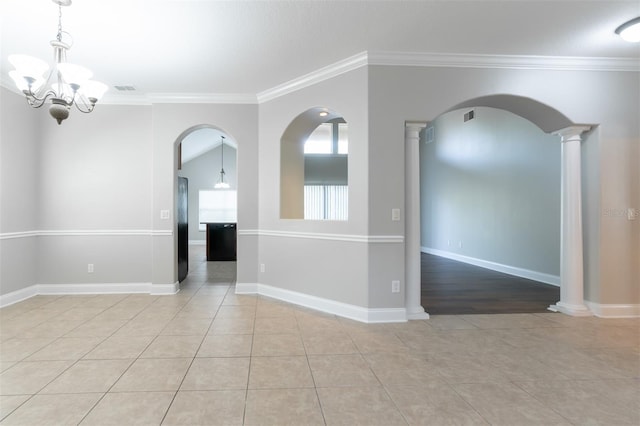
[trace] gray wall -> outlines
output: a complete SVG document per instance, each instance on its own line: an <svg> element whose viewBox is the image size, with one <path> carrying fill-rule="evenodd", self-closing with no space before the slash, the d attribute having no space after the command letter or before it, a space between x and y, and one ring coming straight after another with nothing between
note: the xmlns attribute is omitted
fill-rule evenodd
<svg viewBox="0 0 640 426"><path fill-rule="evenodd" d="M159 104L140 106L100 106L90 115L75 113L59 127L43 110L28 110L20 96L2 90L1 171L2 294L34 283L149 282L160 284L176 282L175 222L160 218L160 210L174 211L177 160L176 145L187 132L202 125L215 125L238 142L239 241L238 282L260 283L369 308L403 308L405 293L390 294L390 280L404 280L404 244L368 237L397 237L401 241L406 223L391 220L391 208L404 208L404 124L406 120L432 120L463 101L494 94L510 94L531 98L556 108L573 122L599 125L583 143L585 234L587 299L604 304L640 304L640 221L606 213L640 207L640 124L640 80L635 72L416 67L369 65L257 105ZM280 140L286 127L300 113L318 105L340 112L350 125L349 184L349 218L348 222L281 220L279 214ZM28 236L8 238L13 232L30 232L45 230L35 249ZM306 235L329 234L337 236L330 240L286 237L287 231ZM97 270L91 277L85 272L88 260L93 259ZM126 235L100 235L100 231L127 230ZM40 259L39 275L33 276L34 259ZM37 217L30 216L33 206L39 211ZM258 273L261 262L267 267L264 273ZM266 236L260 231L276 231Z"/></svg>
<svg viewBox="0 0 640 426"><path fill-rule="evenodd" d="M214 185L218 180L220 176L221 158L221 150L219 146L187 162L183 163L182 170L178 170L178 175L188 178L188 213L189 241L205 241L206 237L206 231L199 231L199 190L212 190ZM237 190L236 161L236 150L229 145L225 145L224 152L224 159L225 181L229 183L232 190Z"/></svg>
<svg viewBox="0 0 640 426"><path fill-rule="evenodd" d="M151 241L152 223L150 215L152 188L151 176L153 157L149 155L151 148L151 106L123 106L101 105L92 114L81 114L73 110L69 119L59 125L45 113L31 111L40 118L42 159L40 167L39 229L48 233L38 239L40 284L72 284L147 283L151 282L152 260L149 246ZM90 274L87 269L88 263L93 263L95 272Z"/></svg>
<svg viewBox="0 0 640 426"><path fill-rule="evenodd" d="M37 251L36 236L32 234L9 239L7 234L24 233L33 233L38 227L39 167L41 160L39 150L39 129L34 123L33 111L27 104L24 98L0 87L0 260L0 294L17 291L37 283Z"/></svg>
<svg viewBox="0 0 640 426"><path fill-rule="evenodd" d="M431 125L434 129L434 142L420 144L421 183L421 246L521 269L557 276L560 272L560 137L546 134L530 122L507 111L477 106L474 119L464 123L463 116L470 108L449 112L438 117Z"/></svg>
<svg viewBox="0 0 640 426"><path fill-rule="evenodd" d="M366 237L368 217L367 204L367 153L368 149L367 94L367 68L361 68L275 99L260 105L260 170L260 231L271 231L270 235L260 236L259 263L265 264L265 273L259 273L257 282L275 287L364 307L369 306L368 245L365 241L353 241L353 235ZM347 221L313 221L297 219L280 219L280 143L285 131L294 119L304 112L315 107L321 107L337 113L349 123L349 217ZM329 239L312 238L320 234L335 236ZM293 237L288 233L294 233L299 237Z"/></svg>
<svg viewBox="0 0 640 426"><path fill-rule="evenodd" d="M584 224L585 248L590 263L585 266L585 296L587 300L603 304L640 304L638 285L640 278L640 220L630 221L623 216L606 215L606 210L640 206L640 122L640 80L637 72L601 71L571 71L419 67L369 66L369 101L370 145L377 148L392 145L392 150L385 148L378 156L373 149L371 163L387 164L393 169L402 170L404 150L403 124L407 120L433 121L444 112L465 101L494 94L509 94L530 98L557 109L574 123L594 124L598 126L583 142L583 176L588 176L583 182L583 209L588 210ZM379 189L371 196L369 208L371 233L379 233L395 224L386 221L391 206L404 205L403 175L389 176L386 186L370 182L370 187Z"/></svg>
<svg viewBox="0 0 640 426"><path fill-rule="evenodd" d="M245 151L237 163L246 170L239 182L239 223L252 229L257 229L257 105L155 105L129 106L101 105L91 114L82 114L72 111L71 117L60 126L49 116L46 109L34 110L28 107L21 96L2 89L1 116L1 194L0 245L2 262L0 290L2 295L37 284L91 284L106 285L147 283L172 284L177 281L175 250L174 196L177 171L177 145L182 134L201 125L216 125L228 131ZM249 276L250 282L256 282L257 264L257 237L238 238L241 252L239 276ZM160 219L161 208L171 212L169 220ZM94 263L95 273L89 274L87 270L87 263Z"/></svg>

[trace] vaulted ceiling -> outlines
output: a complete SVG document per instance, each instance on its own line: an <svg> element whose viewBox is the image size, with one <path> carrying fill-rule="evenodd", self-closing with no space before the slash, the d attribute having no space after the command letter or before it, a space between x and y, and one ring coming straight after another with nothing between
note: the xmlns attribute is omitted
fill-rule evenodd
<svg viewBox="0 0 640 426"><path fill-rule="evenodd" d="M71 7L63 7L63 29L73 35L74 43L68 59L94 70L94 78L111 86L107 97L176 97L203 94L239 94L251 97L291 80L363 52L399 52L483 55L521 55L639 59L640 45L624 42L613 32L618 25L640 15L640 2L620 0L591 1L569 0L537 1L518 0L422 1L388 0L314 1L114 0L73 0ZM0 5L2 85L10 87L8 54L23 53L49 60L52 54L48 41L54 38L57 30L58 8L51 0L1 0ZM117 92L115 85L134 86L135 92Z"/></svg>

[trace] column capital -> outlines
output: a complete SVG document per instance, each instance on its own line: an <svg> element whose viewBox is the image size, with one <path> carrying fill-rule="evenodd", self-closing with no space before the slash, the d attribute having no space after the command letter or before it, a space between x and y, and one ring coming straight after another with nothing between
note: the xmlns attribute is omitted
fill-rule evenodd
<svg viewBox="0 0 640 426"><path fill-rule="evenodd" d="M552 134L560 136L562 142L563 142L576 137L580 137L581 134L590 130L591 130L592 126L588 125L572 125L574 126L569 126L559 130L550 133Z"/></svg>
<svg viewBox="0 0 640 426"><path fill-rule="evenodd" d="M420 135L420 131L422 131L429 123L425 121L405 121L405 139L419 139Z"/></svg>

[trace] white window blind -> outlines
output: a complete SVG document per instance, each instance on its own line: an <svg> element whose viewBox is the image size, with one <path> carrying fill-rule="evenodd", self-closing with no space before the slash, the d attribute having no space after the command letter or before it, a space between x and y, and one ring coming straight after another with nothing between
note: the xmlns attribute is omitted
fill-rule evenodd
<svg viewBox="0 0 640 426"><path fill-rule="evenodd" d="M203 225L202 222L218 223L233 223L237 222L237 191L233 190L199 190L199 230L202 231L206 230L206 225Z"/></svg>
<svg viewBox="0 0 640 426"><path fill-rule="evenodd" d="M304 219L309 220L348 220L348 185L305 185L304 190Z"/></svg>

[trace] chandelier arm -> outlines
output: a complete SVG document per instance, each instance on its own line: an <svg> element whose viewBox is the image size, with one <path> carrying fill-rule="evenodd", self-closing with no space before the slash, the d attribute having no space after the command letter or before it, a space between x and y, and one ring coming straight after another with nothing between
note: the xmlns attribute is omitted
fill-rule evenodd
<svg viewBox="0 0 640 426"><path fill-rule="evenodd" d="M94 110L95 106L95 104L87 104L84 102L77 102L77 101L73 103L76 107L76 109L83 113L90 113Z"/></svg>
<svg viewBox="0 0 640 426"><path fill-rule="evenodd" d="M43 94L42 98L37 96L30 90L25 90L23 92L29 105L34 108L39 108L43 106L49 98L57 96L53 90L49 90Z"/></svg>
<svg viewBox="0 0 640 426"><path fill-rule="evenodd" d="M92 98L88 98L82 93L77 90L81 87L77 86L79 87L74 88L74 95L72 100L69 105L74 104L79 111L83 113L91 113L95 108L96 103L98 99Z"/></svg>

